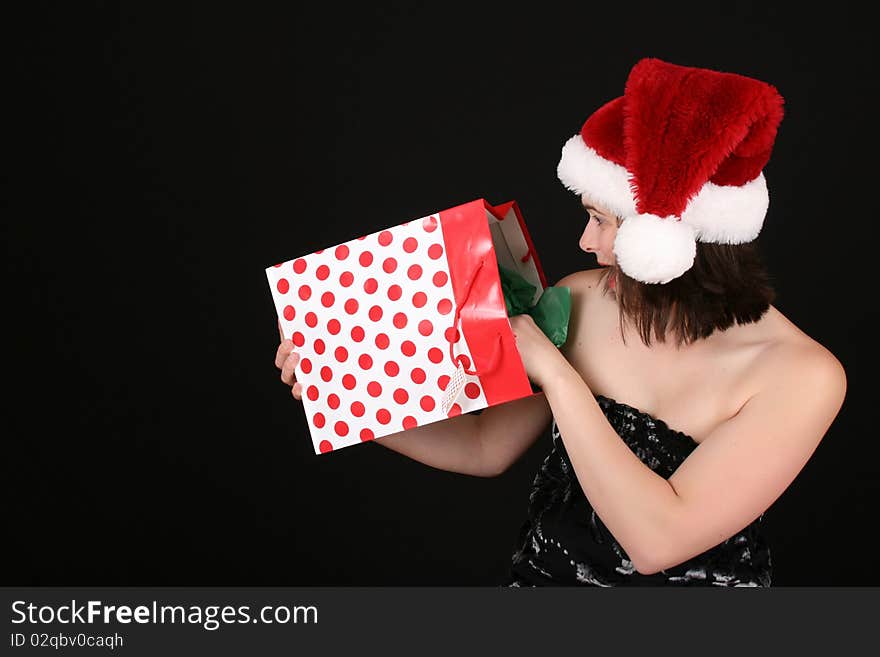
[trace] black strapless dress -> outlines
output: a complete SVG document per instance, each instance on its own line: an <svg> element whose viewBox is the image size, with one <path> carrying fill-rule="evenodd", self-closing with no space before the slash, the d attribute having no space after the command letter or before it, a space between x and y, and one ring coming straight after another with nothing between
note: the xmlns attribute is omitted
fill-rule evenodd
<svg viewBox="0 0 880 657"><path fill-rule="evenodd" d="M760 530L763 515L741 531L717 546L678 565L651 575L644 575L636 571L623 548L619 545L588 502L575 475L554 418L552 428L552 449L543 462L534 480L528 507L528 516L519 533L506 586L573 586L582 585L605 586L637 585L736 586L767 587L771 581L771 562L769 549ZM689 435L671 429L662 421L632 407L597 394L596 399L612 426L639 459L659 475L667 479L698 445Z"/></svg>

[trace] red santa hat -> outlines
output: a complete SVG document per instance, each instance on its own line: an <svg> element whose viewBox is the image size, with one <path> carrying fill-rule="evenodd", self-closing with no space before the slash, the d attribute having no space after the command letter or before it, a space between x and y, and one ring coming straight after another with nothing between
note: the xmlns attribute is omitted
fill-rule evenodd
<svg viewBox="0 0 880 657"><path fill-rule="evenodd" d="M783 98L772 85L740 75L671 64L652 57L638 61L628 76L623 95L602 106L586 120L580 132L565 142L557 171L560 180L569 189L610 210L623 219L615 238L614 251L619 267L631 278L647 283L665 283L683 274L693 265L697 241L734 244L753 241L759 233L770 202L762 169L768 161L783 112Z"/></svg>

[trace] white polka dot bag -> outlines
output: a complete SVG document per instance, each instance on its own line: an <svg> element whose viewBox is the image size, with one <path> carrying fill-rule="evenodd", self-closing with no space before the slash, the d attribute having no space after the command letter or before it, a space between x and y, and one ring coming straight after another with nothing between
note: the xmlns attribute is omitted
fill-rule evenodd
<svg viewBox="0 0 880 657"><path fill-rule="evenodd" d="M294 374L303 387L302 401L316 455L535 394L516 348L501 287L498 264L519 274L536 288L534 304L548 285L516 201L494 206L479 199L265 268L283 335L292 340L301 358Z"/></svg>

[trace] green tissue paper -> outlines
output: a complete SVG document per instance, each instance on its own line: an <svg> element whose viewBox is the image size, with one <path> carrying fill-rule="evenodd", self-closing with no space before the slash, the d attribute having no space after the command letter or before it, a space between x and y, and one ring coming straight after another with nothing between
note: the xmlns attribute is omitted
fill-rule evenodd
<svg viewBox="0 0 880 657"><path fill-rule="evenodd" d="M499 264L498 269L508 317L523 314L529 314L541 330L555 346L560 347L566 342L571 309L571 295L569 287L546 287L535 306L528 306L537 289L516 272L503 267Z"/></svg>

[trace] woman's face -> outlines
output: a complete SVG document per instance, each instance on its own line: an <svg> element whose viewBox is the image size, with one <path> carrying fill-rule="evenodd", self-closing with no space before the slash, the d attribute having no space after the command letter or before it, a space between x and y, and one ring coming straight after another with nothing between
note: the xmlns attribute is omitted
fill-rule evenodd
<svg viewBox="0 0 880 657"><path fill-rule="evenodd" d="M618 227L617 219L614 214L604 208L593 203L584 195L580 198L589 217L588 222L579 242L580 248L589 253L595 253L599 264L603 266L615 265L616 260L613 250L613 246Z"/></svg>

